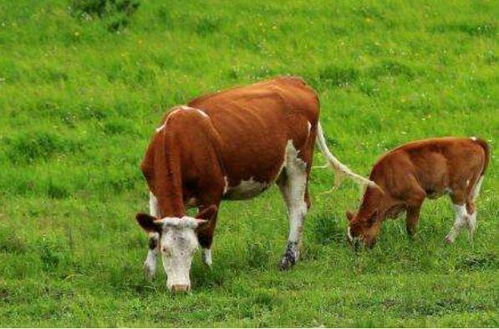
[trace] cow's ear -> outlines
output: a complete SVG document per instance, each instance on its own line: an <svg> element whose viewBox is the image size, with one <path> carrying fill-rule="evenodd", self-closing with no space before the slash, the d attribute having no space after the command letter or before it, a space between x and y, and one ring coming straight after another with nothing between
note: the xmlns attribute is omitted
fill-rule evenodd
<svg viewBox="0 0 499 329"><path fill-rule="evenodd" d="M355 216L353 212L349 210L346 211L346 216L349 222L350 221L355 217Z"/></svg>
<svg viewBox="0 0 499 329"><path fill-rule="evenodd" d="M156 232L160 233L162 229L162 222L155 217L152 216L147 214L141 213L136 214L136 219L139 225L147 232Z"/></svg>
<svg viewBox="0 0 499 329"><path fill-rule="evenodd" d="M204 220L209 221L215 218L218 209L216 205L212 205L200 211L195 217L196 219L200 219Z"/></svg>
<svg viewBox="0 0 499 329"><path fill-rule="evenodd" d="M379 211L377 208L371 215L368 219L368 223L371 227L376 221L379 213Z"/></svg>

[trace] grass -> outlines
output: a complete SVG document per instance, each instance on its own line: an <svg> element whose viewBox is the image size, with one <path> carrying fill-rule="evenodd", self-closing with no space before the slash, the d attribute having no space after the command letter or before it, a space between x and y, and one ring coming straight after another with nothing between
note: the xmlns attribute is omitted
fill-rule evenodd
<svg viewBox="0 0 499 329"><path fill-rule="evenodd" d="M358 173L366 174L378 156L389 148L414 139L444 135L482 136L497 150L499 128L497 15L499 7L494 1L390 1L280 2L235 0L202 2L141 0L134 13L86 16L72 12L70 1L0 1L0 326L365 326L498 326L498 177L495 151L478 203L480 225L472 243L464 231L453 246L445 246L442 239L451 227L453 214L448 199L425 202L417 238L412 242L405 238L403 220L386 222L378 245L371 251L354 254L345 243L345 210L355 208L359 200L358 189L349 182L332 194L320 194L331 187L333 176L326 171L313 171L311 185L313 204L306 223L303 259L291 272L281 273L276 267L284 248L288 229L283 203L276 188L250 202L227 202L222 205L214 247L214 268L208 272L196 256L192 271L193 293L174 297L167 292L161 267L154 283L143 281L142 268L148 242L133 218L135 213L147 209L147 189L138 167L150 137L165 110L207 92L283 74L301 75L320 92L323 123L332 151Z"/></svg>

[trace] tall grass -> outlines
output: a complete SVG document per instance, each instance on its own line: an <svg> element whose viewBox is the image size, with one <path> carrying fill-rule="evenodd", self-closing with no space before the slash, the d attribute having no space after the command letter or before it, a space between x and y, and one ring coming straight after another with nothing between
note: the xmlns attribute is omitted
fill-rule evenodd
<svg viewBox="0 0 499 329"><path fill-rule="evenodd" d="M74 6L75 0L34 1L0 1L0 326L498 326L498 281L498 184L496 147L499 135L497 3L492 1L354 1L316 2L297 0L285 2L259 1L127 1L139 4L131 11L115 9L124 1L110 1L102 16ZM320 92L322 108L321 119L333 152L354 170L366 175L379 154L401 143L420 138L450 135L483 137L492 144L492 161L478 203L478 230L472 242L464 231L453 246L444 246L443 239L453 222L448 199L425 203L416 241L406 239L402 220L386 222L378 245L372 250L354 254L344 241L345 210L358 206L358 188L348 182L332 194L320 194L331 187L333 177L326 171L313 171L311 183L312 207L306 222L303 260L290 272L280 273L276 266L284 247L288 229L284 204L275 188L253 201L223 203L215 239L213 270L207 270L196 257L192 271L193 293L183 296L169 295L160 265L157 279L150 284L143 279L142 266L146 251L146 238L134 220L134 212L146 210L147 190L138 166L155 127L167 109L201 94L283 74L301 75Z"/></svg>

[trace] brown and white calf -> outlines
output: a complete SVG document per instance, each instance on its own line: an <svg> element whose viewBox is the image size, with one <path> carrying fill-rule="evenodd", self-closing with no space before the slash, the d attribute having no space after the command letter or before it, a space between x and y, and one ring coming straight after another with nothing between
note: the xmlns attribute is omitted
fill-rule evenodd
<svg viewBox="0 0 499 329"><path fill-rule="evenodd" d="M370 175L370 180L374 181L376 186L367 188L357 214L346 212L349 222L347 235L351 242L363 241L368 247L374 245L382 223L387 218L394 218L402 212L406 211L406 223L407 231L410 236L414 235L419 218L422 203L427 198L434 199L446 194L450 195L456 215L454 225L444 240L451 244L465 225L473 235L476 227L476 213L475 201L478 195L489 160L489 147L485 141L475 138L460 138L448 137L430 139L412 142L401 146L383 155L374 166Z"/></svg>
<svg viewBox="0 0 499 329"><path fill-rule="evenodd" d="M282 77L248 86L222 91L195 99L186 106L175 107L166 115L160 127L156 129L141 166L150 191L150 215L140 214L136 216L138 222L149 235L149 250L145 265L145 273L151 277L155 274L156 256L160 251L167 276L167 287L173 291L183 291L191 289L189 274L193 255L199 244L203 248L202 257L206 264L211 265L211 248L219 205L222 200L241 200L255 197L274 183L279 186L288 210L290 228L287 246L280 265L282 269L287 269L298 260L304 217L310 205L307 185L316 141L331 165L337 172L348 175L359 183L366 183L367 180L355 174L335 159L326 146L319 122L319 101L316 93L299 78ZM197 207L200 213L193 218L186 215L187 207Z"/></svg>

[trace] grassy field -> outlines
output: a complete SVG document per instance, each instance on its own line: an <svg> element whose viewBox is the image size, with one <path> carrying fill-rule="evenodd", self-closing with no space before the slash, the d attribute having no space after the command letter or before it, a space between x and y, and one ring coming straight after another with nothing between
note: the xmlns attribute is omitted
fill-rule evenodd
<svg viewBox="0 0 499 329"><path fill-rule="evenodd" d="M129 6L124 13L111 6L101 16L66 0L0 0L0 326L487 326L499 326L499 232L497 150L499 139L498 1L282 1L140 1L137 8ZM449 199L425 202L416 241L407 240L403 220L386 222L376 248L355 255L345 243L345 210L357 207L359 200L358 188L348 181L332 194L320 194L330 188L334 177L327 171L313 171L311 185L313 205L306 222L303 260L292 270L283 274L276 269L289 232L283 203L275 187L254 201L223 203L213 249L214 268L207 271L197 254L192 270L193 290L190 294L172 296L165 287L165 276L160 266L155 282L144 281L142 267L148 241L134 219L135 212L147 210L147 189L138 167L155 127L168 107L184 103L197 95L282 74L301 75L321 93L322 118L331 150L347 165L366 176L379 154L403 142L426 137L451 135L483 137L492 144L493 156L478 204L478 229L473 243L464 231L453 246L444 246L443 239L454 221Z"/></svg>

